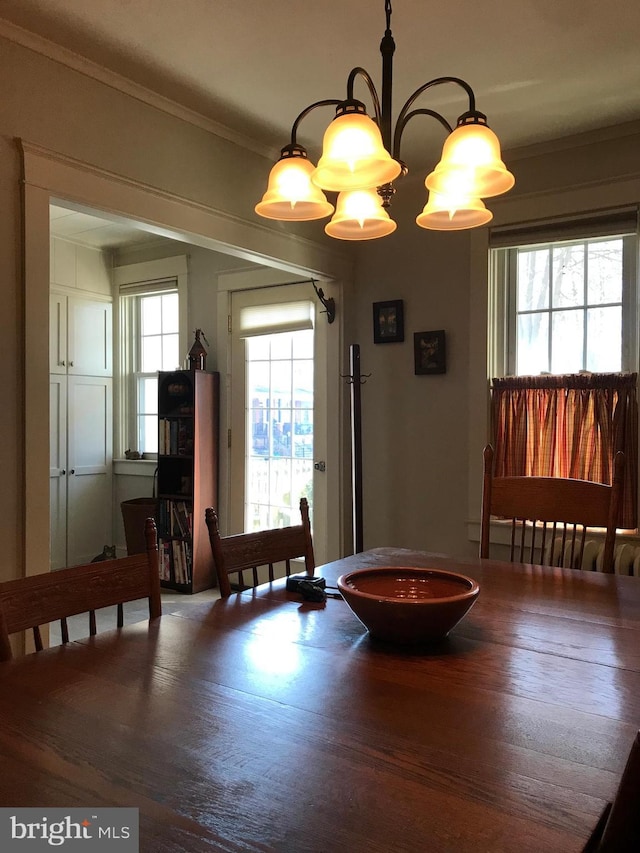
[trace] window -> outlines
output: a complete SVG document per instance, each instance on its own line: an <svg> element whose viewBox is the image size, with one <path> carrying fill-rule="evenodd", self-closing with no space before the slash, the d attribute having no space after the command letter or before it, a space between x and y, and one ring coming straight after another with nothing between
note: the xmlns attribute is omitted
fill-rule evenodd
<svg viewBox="0 0 640 853"><path fill-rule="evenodd" d="M495 274L493 328L490 333L495 345L492 375L537 375L543 373L613 372L636 369L635 277L637 244L634 210L609 218L593 218L575 223L559 223L556 227L558 239L551 239L555 226L551 223L528 229L497 229L492 234L492 261Z"/></svg>
<svg viewBox="0 0 640 853"><path fill-rule="evenodd" d="M515 374L522 375L544 372L559 373L574 373L582 370L603 372L621 370L622 363L623 238L615 238L514 249L516 274L513 278L514 293L509 295L515 314L515 343L509 347L515 350Z"/></svg>
<svg viewBox="0 0 640 853"><path fill-rule="evenodd" d="M492 395L490 439L495 448L494 467L497 476L558 476L610 482L616 450L625 451L624 527L636 526L637 472L637 346L636 277L637 229L635 209L604 216L589 215L575 222L543 223L539 227L494 229L491 234L493 281L490 338L493 342L490 365Z"/></svg>
<svg viewBox="0 0 640 853"><path fill-rule="evenodd" d="M139 294L121 295L121 316L122 328L121 339L124 345L124 362L127 367L123 377L126 387L124 398L128 411L126 418L127 447L146 454L157 454L157 371L178 369L180 363L179 350L179 298L177 288L166 287L160 290Z"/></svg>

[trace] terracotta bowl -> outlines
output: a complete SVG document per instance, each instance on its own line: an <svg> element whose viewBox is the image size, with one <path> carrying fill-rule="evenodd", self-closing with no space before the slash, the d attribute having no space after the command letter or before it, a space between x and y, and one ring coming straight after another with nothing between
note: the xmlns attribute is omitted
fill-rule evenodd
<svg viewBox="0 0 640 853"><path fill-rule="evenodd" d="M377 567L358 570L342 575L336 583L348 605L373 636L389 642L408 644L428 642L444 638L465 615L474 603L479 593L479 583L464 575L437 569L406 567Z"/></svg>

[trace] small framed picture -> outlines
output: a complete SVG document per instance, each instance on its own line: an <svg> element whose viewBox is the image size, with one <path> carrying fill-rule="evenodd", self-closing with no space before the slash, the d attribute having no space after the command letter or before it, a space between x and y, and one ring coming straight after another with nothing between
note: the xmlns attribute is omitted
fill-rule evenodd
<svg viewBox="0 0 640 853"><path fill-rule="evenodd" d="M414 359L416 375L442 374L446 373L446 353L445 334L444 330L431 331L414 333Z"/></svg>
<svg viewBox="0 0 640 853"><path fill-rule="evenodd" d="M393 300L373 303L373 317L374 343L379 343L404 342L404 331L403 300Z"/></svg>

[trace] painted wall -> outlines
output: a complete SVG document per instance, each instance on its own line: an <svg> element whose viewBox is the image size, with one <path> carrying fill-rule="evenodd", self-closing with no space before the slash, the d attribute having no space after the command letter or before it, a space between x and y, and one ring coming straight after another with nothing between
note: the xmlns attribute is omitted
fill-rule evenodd
<svg viewBox="0 0 640 853"><path fill-rule="evenodd" d="M414 220L426 201L424 186L417 193L412 185L399 186L391 212L398 223L397 232L384 240L361 247L358 258L356 305L357 322L355 342L361 343L361 372L372 374L362 389L363 436L364 548L389 545L458 552L465 539L464 516L460 514L460 494L466 494L467 436L466 390L467 381L469 312L468 295L469 267L469 238L467 234L439 234L416 227ZM446 331L447 371L444 375L414 376L413 333L441 329ZM402 298L404 303L405 337L404 343L373 344L372 302Z"/></svg>

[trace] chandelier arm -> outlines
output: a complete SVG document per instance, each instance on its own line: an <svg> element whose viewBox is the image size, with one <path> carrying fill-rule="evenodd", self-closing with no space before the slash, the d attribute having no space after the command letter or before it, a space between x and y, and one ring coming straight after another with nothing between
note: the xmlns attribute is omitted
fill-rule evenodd
<svg viewBox="0 0 640 853"><path fill-rule="evenodd" d="M408 99L400 111L396 127L402 124L407 113L417 98L424 92L432 87L446 83L453 83L460 86L467 93L469 100L469 112L475 111L475 95L470 85L460 78L454 77L440 77L432 80L419 87Z"/></svg>
<svg viewBox="0 0 640 853"><path fill-rule="evenodd" d="M376 123L381 127L382 121L382 112L380 104L380 100L376 89L372 79L368 72L363 67L356 67L350 71L347 83L347 100L354 100L354 85L355 81L358 76L362 77L365 81L370 92L373 103Z"/></svg>
<svg viewBox="0 0 640 853"><path fill-rule="evenodd" d="M343 102L338 99L326 99L314 103L305 108L296 118L292 126L291 135L291 145L297 145L297 131L299 123L312 111L319 107L328 106L336 106Z"/></svg>
<svg viewBox="0 0 640 853"><path fill-rule="evenodd" d="M399 155L402 134L406 126L410 119L417 115L427 115L433 117L441 123L448 133L452 133L453 129L449 123L442 115L435 111L427 108L422 108L414 110L403 116L399 117L394 132L392 157L401 162Z"/></svg>

